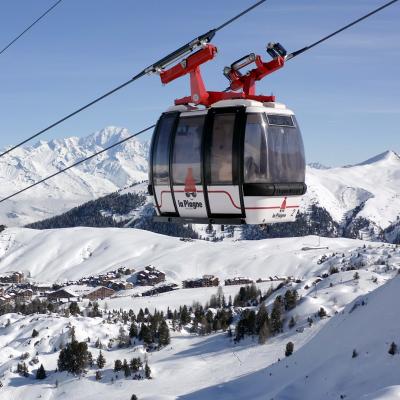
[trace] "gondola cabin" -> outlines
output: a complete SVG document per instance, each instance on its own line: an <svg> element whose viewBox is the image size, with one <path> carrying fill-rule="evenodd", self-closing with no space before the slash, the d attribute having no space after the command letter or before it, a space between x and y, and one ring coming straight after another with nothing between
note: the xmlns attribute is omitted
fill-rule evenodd
<svg viewBox="0 0 400 400"><path fill-rule="evenodd" d="M304 182L305 176L305 162L302 138L294 113L282 104L274 103L262 103L251 100L221 100L205 110L197 110L192 107L180 106L172 107L160 117L154 133L151 149L150 174L151 190L153 194L159 220L173 221L177 219L200 223L263 224L278 222L294 221L299 208L300 200L306 189Z"/></svg>
<svg viewBox="0 0 400 400"><path fill-rule="evenodd" d="M162 114L155 128L150 151L149 180L149 191L154 197L158 221L182 221L195 223L236 224L265 224L294 221L299 209L300 199L306 190L304 149L300 130L294 113L284 105L276 102L273 96L258 96L243 92L208 92L192 79L193 68L188 71L191 75L192 97L174 101L175 105ZM170 72L174 67L160 75L168 82ZM189 57L184 67L181 62L178 67L188 69ZM231 65L231 72L238 72Z"/></svg>

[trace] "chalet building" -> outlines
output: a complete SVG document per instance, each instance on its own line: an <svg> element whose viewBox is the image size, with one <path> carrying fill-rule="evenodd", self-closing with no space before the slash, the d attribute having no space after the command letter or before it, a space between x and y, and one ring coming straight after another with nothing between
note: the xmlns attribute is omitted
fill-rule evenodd
<svg viewBox="0 0 400 400"><path fill-rule="evenodd" d="M130 275L134 273L135 271L135 269L133 268L123 267L121 267L117 269L118 273L122 274L123 275Z"/></svg>
<svg viewBox="0 0 400 400"><path fill-rule="evenodd" d="M95 288L88 292L84 297L92 301L93 301L110 297L114 294L115 294L115 290L102 286Z"/></svg>
<svg viewBox="0 0 400 400"><path fill-rule="evenodd" d="M165 281L165 273L156 269L156 268L151 266L147 266L144 270L139 272L137 275L137 283L138 285L147 286L153 286L157 284Z"/></svg>
<svg viewBox="0 0 400 400"><path fill-rule="evenodd" d="M34 292L39 295L44 295L49 292L54 291L54 287L53 289L52 285L43 283L43 284L38 283L30 285L30 289Z"/></svg>
<svg viewBox="0 0 400 400"><path fill-rule="evenodd" d="M14 300L15 294L13 293L5 293L1 296L0 297L0 305L9 304L13 302Z"/></svg>
<svg viewBox="0 0 400 400"><path fill-rule="evenodd" d="M24 280L24 274L21 272L11 272L0 276L0 282L5 283L17 283L15 284L22 283Z"/></svg>
<svg viewBox="0 0 400 400"><path fill-rule="evenodd" d="M163 284L165 285L158 286L147 291L142 293L142 296L153 296L158 294L172 291L177 289L178 287L178 285L174 283L170 283L172 284Z"/></svg>
<svg viewBox="0 0 400 400"><path fill-rule="evenodd" d="M235 278L226 279L225 282L225 286L236 285L245 285L254 283L254 281L252 279L243 277L233 277Z"/></svg>
<svg viewBox="0 0 400 400"><path fill-rule="evenodd" d="M219 279L213 275L203 275L203 277L201 278L193 279L189 279L182 282L183 288L192 288L207 287L218 286L219 284Z"/></svg>
<svg viewBox="0 0 400 400"><path fill-rule="evenodd" d="M51 292L47 294L47 298L49 301L53 301L57 302L62 301L72 301L77 300L79 296L75 293L67 289L61 288L61 289Z"/></svg>
<svg viewBox="0 0 400 400"><path fill-rule="evenodd" d="M32 300L33 292L31 289L18 289L13 291L15 301L20 302L27 302Z"/></svg>
<svg viewBox="0 0 400 400"><path fill-rule="evenodd" d="M107 284L107 287L112 289L115 291L126 290L131 289L133 288L133 284L131 282L121 281L112 281Z"/></svg>

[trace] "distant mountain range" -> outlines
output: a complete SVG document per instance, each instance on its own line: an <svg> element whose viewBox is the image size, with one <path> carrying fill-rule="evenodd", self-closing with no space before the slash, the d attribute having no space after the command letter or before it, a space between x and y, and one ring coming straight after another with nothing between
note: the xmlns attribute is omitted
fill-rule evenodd
<svg viewBox="0 0 400 400"><path fill-rule="evenodd" d="M0 204L0 213L1 223L11 226L19 226L65 212L75 206L128 186L133 183L147 179L147 164L148 144L132 139L75 168L68 171L31 190L5 202ZM128 129L115 127L108 127L100 131L83 138L73 137L39 142L33 146L19 148L0 159L0 196L4 197L41 179L130 135Z"/></svg>
<svg viewBox="0 0 400 400"><path fill-rule="evenodd" d="M302 201L301 212L297 226L286 224L271 226L268 236L288 236L318 233L333 236L357 237L375 240L385 239L394 242L400 239L400 156L392 151L387 151L358 164L344 167L330 168L318 163L308 164L306 178L308 190ZM45 184L0 205L1 223L11 226L22 225L46 219L65 212L76 206L130 186L147 179L147 157L149 144L132 139L92 160L49 181ZM3 197L111 144L126 137L130 134L126 128L108 127L85 138L74 137L46 142L42 141L31 147L26 147L11 153L0 160L0 195ZM93 204L97 211L102 203L91 202L89 208L79 208L79 217L72 213L75 225L88 220L85 209L93 212ZM123 216L117 215L117 225L122 226L134 216L140 219L141 214L135 202L135 213L127 212L125 222ZM247 231L251 236L265 237L266 233L250 227ZM113 214L112 210L104 209L99 215L109 218ZM144 210L146 218L150 217L147 203ZM55 227L64 226L58 219ZM124 199L126 204L131 204L132 199ZM103 221L99 226L110 225Z"/></svg>

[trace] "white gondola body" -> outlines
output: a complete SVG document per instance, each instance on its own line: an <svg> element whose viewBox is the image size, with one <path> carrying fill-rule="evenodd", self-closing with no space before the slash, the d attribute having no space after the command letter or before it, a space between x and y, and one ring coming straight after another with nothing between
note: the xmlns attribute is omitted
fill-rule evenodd
<svg viewBox="0 0 400 400"><path fill-rule="evenodd" d="M150 190L154 197L158 220L171 221L179 220L202 223L230 223L265 224L294 221L298 212L302 195L305 191L304 176L305 166L303 145L300 132L293 112L280 103L263 103L251 100L224 100L216 103L207 109L196 109L192 107L180 106L171 107L161 118L155 132L151 147L150 176ZM270 147L285 141L286 156L277 155ZM277 123L273 126L273 137L269 132L270 121ZM280 126L281 121L288 122L294 126Z"/></svg>

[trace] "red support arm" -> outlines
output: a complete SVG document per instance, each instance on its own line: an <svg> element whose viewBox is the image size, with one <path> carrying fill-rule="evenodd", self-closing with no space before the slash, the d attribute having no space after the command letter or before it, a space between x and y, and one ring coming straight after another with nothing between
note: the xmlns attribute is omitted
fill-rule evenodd
<svg viewBox="0 0 400 400"><path fill-rule="evenodd" d="M160 73L160 77L163 84L166 84L189 73L190 76L191 95L174 101L176 105L185 105L190 103L195 104L201 104L207 107L216 102L221 100L234 99L249 99L264 102L276 101L274 96L261 96L255 94L255 82L260 80L269 74L283 67L285 62L284 58L280 56L266 63L263 62L260 56L256 56L255 62L256 67L244 75L235 70L231 70L231 83L230 88L235 91L242 89L242 92L212 92L206 90L201 74L200 65L213 59L217 53L217 48L211 44L207 44L204 48L194 53L176 65Z"/></svg>
<svg viewBox="0 0 400 400"><path fill-rule="evenodd" d="M266 76L279 69L283 67L285 62L284 58L280 56L268 62L264 63L260 56L256 56L255 65L256 63L256 68L250 70L247 74L243 75L236 74L235 78L231 83L230 88L233 90L237 90L242 89L245 94L255 96L255 82L261 80Z"/></svg>

